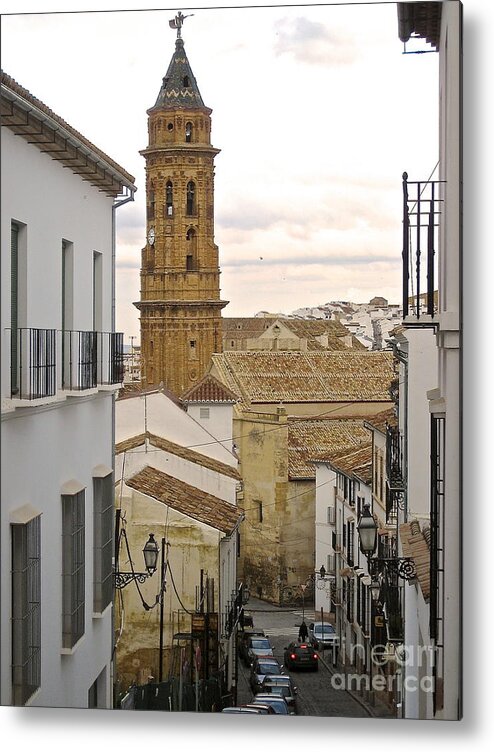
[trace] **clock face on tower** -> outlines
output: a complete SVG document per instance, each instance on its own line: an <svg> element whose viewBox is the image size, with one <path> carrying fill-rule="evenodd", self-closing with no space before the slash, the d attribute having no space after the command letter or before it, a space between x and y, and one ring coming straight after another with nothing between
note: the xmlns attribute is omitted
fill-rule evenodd
<svg viewBox="0 0 494 752"><path fill-rule="evenodd" d="M153 245L155 240L155 232L154 228L150 228L148 234L148 243L151 245Z"/></svg>

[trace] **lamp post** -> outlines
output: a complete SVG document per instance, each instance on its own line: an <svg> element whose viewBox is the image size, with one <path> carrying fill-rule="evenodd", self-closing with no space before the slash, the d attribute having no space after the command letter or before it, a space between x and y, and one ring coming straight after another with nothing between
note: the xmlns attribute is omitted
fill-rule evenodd
<svg viewBox="0 0 494 752"><path fill-rule="evenodd" d="M131 563L131 572L121 572L118 568L118 557L117 560L117 568L114 574L114 586L118 589L122 589L132 582L144 583L147 578L152 576L156 570L157 566L158 552L158 547L152 532L143 549L143 553L146 570L146 572L135 572Z"/></svg>
<svg viewBox="0 0 494 752"><path fill-rule="evenodd" d="M414 561L411 557L374 557L373 555L377 546L377 523L370 511L369 504L364 504L363 509L357 527L361 552L367 557L369 573L373 581L377 581L378 576L382 574L386 577L391 574L395 575L403 580L408 581L415 579L416 575L416 569ZM371 583L371 595L374 588L374 597L379 587L379 583Z"/></svg>

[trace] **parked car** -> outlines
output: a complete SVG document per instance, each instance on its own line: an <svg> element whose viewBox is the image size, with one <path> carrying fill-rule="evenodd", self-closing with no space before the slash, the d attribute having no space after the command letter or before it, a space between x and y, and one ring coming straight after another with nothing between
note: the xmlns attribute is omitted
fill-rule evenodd
<svg viewBox="0 0 494 752"><path fill-rule="evenodd" d="M258 694L253 700L251 704L255 705L259 704L263 705L268 704L272 706L276 714L291 715L295 714L293 710L290 710L286 702L282 696L270 693L264 695Z"/></svg>
<svg viewBox="0 0 494 752"><path fill-rule="evenodd" d="M270 694L283 696L290 710L296 711L296 689L290 677L281 675L277 676L266 676L262 683L259 695Z"/></svg>
<svg viewBox="0 0 494 752"><path fill-rule="evenodd" d="M328 622L316 622L309 625L309 641L312 646L317 649L321 649L330 648L334 646L338 648L339 638L333 625Z"/></svg>
<svg viewBox="0 0 494 752"><path fill-rule="evenodd" d="M248 652L251 638L255 637L257 638L261 637L265 637L264 631L260 630L245 630L239 637L238 650L240 658L248 665Z"/></svg>
<svg viewBox="0 0 494 752"><path fill-rule="evenodd" d="M232 706L223 708L221 712L224 713L236 714L240 713L253 714L263 714L263 711L261 709L257 710L256 708L244 706Z"/></svg>
<svg viewBox="0 0 494 752"><path fill-rule="evenodd" d="M273 706L265 703L262 704L258 703L248 703L240 707L250 708L254 708L260 714L275 714L275 710L274 710Z"/></svg>
<svg viewBox="0 0 494 752"><path fill-rule="evenodd" d="M318 656L313 647L306 643L291 642L284 650L284 665L290 670L301 670L306 669L316 671L318 670Z"/></svg>
<svg viewBox="0 0 494 752"><path fill-rule="evenodd" d="M249 638L246 654L246 663L249 667L254 662L255 658L262 656L273 656L273 649L268 638L264 637L256 637L258 636Z"/></svg>
<svg viewBox="0 0 494 752"><path fill-rule="evenodd" d="M261 683L266 675L277 675L282 674L282 668L276 658L269 656L260 656L254 660L253 664L252 664L249 678L250 686L255 695L259 690Z"/></svg>

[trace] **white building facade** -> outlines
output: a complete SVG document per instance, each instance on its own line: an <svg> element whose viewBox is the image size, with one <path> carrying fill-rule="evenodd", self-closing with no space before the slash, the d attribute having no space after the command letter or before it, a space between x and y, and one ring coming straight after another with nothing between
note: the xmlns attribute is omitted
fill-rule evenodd
<svg viewBox="0 0 494 752"><path fill-rule="evenodd" d="M403 312L403 336L408 342L408 361L401 371L408 370L407 389L400 395L401 433L406 442L406 504L402 524L411 524L429 517L429 568L426 588L427 604L422 602L424 588L407 589L406 614L416 613L423 633L418 637L412 619L407 622L416 634L407 632L405 640L420 640L432 649L430 698L426 703L418 700L414 689L404 695L404 713L406 717L454 720L461 718L461 361L462 168L461 161L461 74L462 4L454 0L440 3L399 3L399 36L405 44L412 35L432 45L439 55L439 172L437 181L412 174L413 165L409 166L410 178L404 173ZM424 337L429 336L427 356L418 353L412 330L420 328ZM412 421L417 415L424 425L406 429L404 420ZM420 294L425 308L410 302L412 290L414 295ZM414 469L419 468L422 487L418 487ZM428 619L423 618L425 607L429 610ZM428 385L423 380L424 373L428 378Z"/></svg>
<svg viewBox="0 0 494 752"><path fill-rule="evenodd" d="M1 106L2 118L2 304L1 438L2 442L1 543L2 594L1 599L1 703L7 705L109 708L112 704L112 662L113 446L114 392L122 378L122 336L114 332L114 271L116 207L132 198L135 190L132 177L16 82L2 72Z"/></svg>
<svg viewBox="0 0 494 752"><path fill-rule="evenodd" d="M163 635L163 656L156 657L159 632L158 612L148 613L143 609L140 594L152 603L158 585L153 577L137 589L130 586L120 595L123 631L117 647L117 661L124 690L131 681L142 682L150 669L158 680L162 664L171 670L177 645L173 634L190 629L190 616L198 607L198 585L207 576L214 585L214 596L210 598L209 606L218 616L217 637L226 690L233 693L236 684L236 620L231 618L237 593L238 531L244 512L236 505L242 478L237 470L238 461L231 449L232 439L233 395L214 379L206 377L185 395L187 410L173 397L160 390L144 390L116 401L116 504L137 570L142 569L142 548L150 532L166 544L167 588L164 600ZM125 546L120 545L120 568L130 570ZM190 661L188 679L193 681L195 675L193 661ZM148 476L156 479L157 484L148 484ZM131 677L130 663L137 668Z"/></svg>

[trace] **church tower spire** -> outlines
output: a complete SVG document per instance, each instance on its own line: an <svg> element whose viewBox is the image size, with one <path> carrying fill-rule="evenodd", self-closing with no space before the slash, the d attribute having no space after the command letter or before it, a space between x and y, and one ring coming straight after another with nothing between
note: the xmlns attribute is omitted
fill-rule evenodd
<svg viewBox="0 0 494 752"><path fill-rule="evenodd" d="M140 152L146 160L147 235L141 262L141 299L136 305L140 312L141 338L141 379L143 386L161 383L178 396L189 389L203 377L212 354L222 350L221 310L228 302L220 300L218 248L214 241L214 158L220 151L211 145L211 109L205 106L185 51L180 31L185 17L180 12L170 24L177 32L175 49L154 105L148 111L148 146Z"/></svg>

